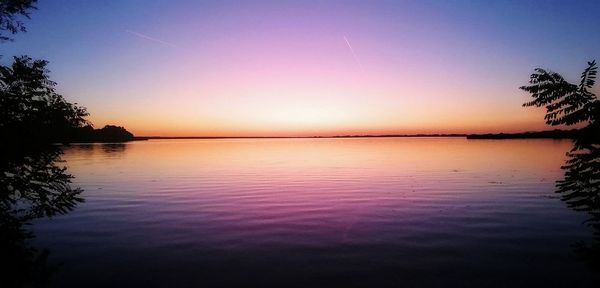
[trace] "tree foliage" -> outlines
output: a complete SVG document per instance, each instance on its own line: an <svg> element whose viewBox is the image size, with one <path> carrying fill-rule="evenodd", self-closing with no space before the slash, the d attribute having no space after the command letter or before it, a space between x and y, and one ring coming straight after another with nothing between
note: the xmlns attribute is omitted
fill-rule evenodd
<svg viewBox="0 0 600 288"><path fill-rule="evenodd" d="M583 122L594 122L598 119L600 110L598 98L593 93L589 91L595 83L597 72L597 66L595 61L591 61L581 75L581 81L579 85L570 83L563 78L560 74L539 68L535 69L535 73L530 76L529 86L522 86L521 89L530 93L534 100L522 104L525 106L533 106L540 107L545 106L547 112L545 118L547 124L554 125L571 125Z"/></svg>
<svg viewBox="0 0 600 288"><path fill-rule="evenodd" d="M56 93L55 88L56 83L50 80L46 66L48 61L40 60L34 60L26 56L14 57L14 61L11 66L0 66L0 133L10 137L5 141L10 141L19 145L27 145L32 142L41 143L47 143L59 141L66 138L72 130L87 124L85 118L88 114L85 108L68 102L60 95Z"/></svg>
<svg viewBox="0 0 600 288"><path fill-rule="evenodd" d="M21 17L29 18L29 14L28 10L37 8L34 6L37 2L37 0L0 0L0 42L9 41L13 39L6 35L5 34L7 31L9 35L15 34L19 32L26 32L26 29L22 21L18 20Z"/></svg>
<svg viewBox="0 0 600 288"><path fill-rule="evenodd" d="M0 134L3 138L0 142L0 251L2 267L0 274L4 287L40 287L50 273L46 262L47 252L40 252L29 244L29 240L33 237L33 233L27 228L33 219L67 213L83 200L80 196L82 189L70 187L72 176L66 172L66 168L59 165L61 152L59 148L48 144L62 138L71 130L87 123L84 117L88 115L85 108L69 103L60 95L55 92L55 83L48 77L47 62L23 56L13 58L13 62L8 66L0 65ZM28 18L28 10L34 8L35 0L0 0L0 43L12 39L6 34L11 35L25 31L25 26L17 18L24 16Z"/></svg>
<svg viewBox="0 0 600 288"><path fill-rule="evenodd" d="M568 159L561 168L565 170L565 178L556 182L557 192L561 194L561 199L572 209L589 213L590 217L587 222L594 230L595 241L589 245L582 242L575 245L579 257L595 266L600 267L600 122L600 102L596 95L590 91L595 83L598 68L595 61L591 61L581 75L581 79L578 85L567 82L560 74L538 68L530 77L530 85L519 88L530 93L534 100L525 103L524 106L546 107L546 123L552 125L559 125L588 124L577 133L573 149L567 153Z"/></svg>

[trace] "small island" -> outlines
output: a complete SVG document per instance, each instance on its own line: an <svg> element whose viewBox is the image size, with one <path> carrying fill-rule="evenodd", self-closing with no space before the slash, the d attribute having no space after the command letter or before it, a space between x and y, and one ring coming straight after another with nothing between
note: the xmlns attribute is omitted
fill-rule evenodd
<svg viewBox="0 0 600 288"><path fill-rule="evenodd" d="M123 142L135 140L135 138L133 134L125 129L124 127L112 125L107 125L102 128L98 129L94 129L91 125L87 125L82 127L74 129L71 136L67 140L66 142L71 143L88 143L97 142L101 143L114 142Z"/></svg>

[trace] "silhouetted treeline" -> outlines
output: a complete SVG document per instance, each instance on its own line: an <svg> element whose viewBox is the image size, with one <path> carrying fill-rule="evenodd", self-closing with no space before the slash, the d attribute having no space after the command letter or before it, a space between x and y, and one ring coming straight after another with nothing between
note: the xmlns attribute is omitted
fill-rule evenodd
<svg viewBox="0 0 600 288"><path fill-rule="evenodd" d="M88 114L86 108L67 101L60 95L55 92L56 83L50 80L46 66L48 62L44 60L35 60L26 56L14 57L11 66L0 65L0 133L3 137L2 150L27 149L31 146L41 146L53 143L84 142L118 142L132 140L134 136L122 127L112 126L107 126L101 129L93 129L85 118Z"/></svg>
<svg viewBox="0 0 600 288"><path fill-rule="evenodd" d="M532 139L537 138L560 139L576 139L583 134L581 130L577 129L568 130L564 130L554 129L556 130L540 131L529 132L515 133L502 133L494 134L490 133L484 134L474 134L466 135L467 139Z"/></svg>
<svg viewBox="0 0 600 288"><path fill-rule="evenodd" d="M463 137L466 135L464 134L393 134L371 135L363 135L357 134L359 135L340 135L330 137L332 138L379 138L377 137L386 138L396 138L427 137ZM314 138L330 138L328 137L321 137L317 136Z"/></svg>
<svg viewBox="0 0 600 288"><path fill-rule="evenodd" d="M68 102L60 95L55 92L56 83L50 80L46 66L48 62L44 60L35 60L26 56L14 57L10 66L0 66L0 132L4 139L4 143L21 149L31 145L41 145L49 143L62 142L73 129L84 126L88 123L85 118L88 114L85 108Z"/></svg>
<svg viewBox="0 0 600 288"><path fill-rule="evenodd" d="M71 143L98 142L122 142L134 140L134 135L122 127L118 126L111 125L107 125L100 129L94 129L91 125L87 125L82 127L74 129L66 140Z"/></svg>

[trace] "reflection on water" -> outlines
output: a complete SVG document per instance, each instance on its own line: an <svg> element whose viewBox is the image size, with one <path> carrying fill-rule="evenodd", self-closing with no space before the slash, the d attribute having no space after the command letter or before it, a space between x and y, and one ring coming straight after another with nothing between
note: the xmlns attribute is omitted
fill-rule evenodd
<svg viewBox="0 0 600 288"><path fill-rule="evenodd" d="M29 151L20 155L6 159L0 163L0 217L0 249L3 261L1 279L9 287L36 287L42 284L49 276L51 269L46 265L47 251L40 251L29 245L29 240L34 237L28 227L34 219L64 214L73 209L79 203L84 200L79 197L81 189L73 189L70 185L72 176L66 173L66 168L59 166L61 152L57 147L34 151Z"/></svg>
<svg viewBox="0 0 600 288"><path fill-rule="evenodd" d="M85 200L81 197L82 189L71 187L72 175L68 174L64 163L61 159L62 152L60 147L56 146L24 151L6 151L2 153L2 162L0 162L0 224L0 250L2 257L3 268L0 273L0 278L6 287L40 287L46 285L52 273L57 270L58 265L48 265L49 250L35 247L29 244L35 236L30 228L32 221L41 218L51 218L58 215L63 215L74 209L77 205ZM101 144L104 153L122 152L127 147L123 144ZM93 150L94 145L80 145L69 148L73 150L79 149L81 152Z"/></svg>
<svg viewBox="0 0 600 288"><path fill-rule="evenodd" d="M119 143L105 143L100 145L105 154L111 154L115 153L117 156L119 152L120 153L124 152L127 146L125 145L127 144ZM81 145L84 146L88 146L86 145Z"/></svg>
<svg viewBox="0 0 600 288"><path fill-rule="evenodd" d="M545 286L590 287L597 277L573 256L570 244L578 242L578 256L590 260L598 249L587 226L581 225L587 216L565 208L564 203L554 197L555 181L564 177L561 168L572 145L571 141L533 140L473 141L460 138L440 138L405 139L383 138L379 139L266 139L149 141L115 145L74 145L66 149L64 156L76 185L84 188L86 201L69 214L34 221L34 246L51 248L50 264L61 264L51 281L53 287L104 287L113 285L156 287L174 285L180 287L253 285L258 286L331 286L338 285L364 287L399 286ZM588 196L598 189L597 150L589 150L589 155L572 158L559 189L569 206L594 213L597 202Z"/></svg>
<svg viewBox="0 0 600 288"><path fill-rule="evenodd" d="M588 129L592 131L589 135L585 135L576 141L572 150L568 153L569 158L563 168L565 171L564 179L557 182L557 192L561 194L562 200L566 202L569 207L575 210L588 212L590 217L586 222L594 231L594 240L590 243L586 243L582 241L575 244L575 248L579 258L595 267L596 269L600 268L600 145L598 129L591 125Z"/></svg>
<svg viewBox="0 0 600 288"><path fill-rule="evenodd" d="M36 243L52 248L52 260L63 264L53 280L56 287L107 286L116 283L133 286L162 287L175 284L184 287L252 284L263 286L329 286L339 284L349 286L437 286L441 285L488 286L553 285L590 286L594 275L574 259L570 243L589 239L590 230L579 224L586 219L584 215L565 209L562 202L553 197L554 183L563 173L560 168L571 145L570 141L534 140L472 141L458 139L316 139L153 141L128 143L124 151L113 153L99 146L69 148L64 155L77 184L85 189L86 202L70 214L47 221L36 221ZM96 277L93 284L85 280Z"/></svg>

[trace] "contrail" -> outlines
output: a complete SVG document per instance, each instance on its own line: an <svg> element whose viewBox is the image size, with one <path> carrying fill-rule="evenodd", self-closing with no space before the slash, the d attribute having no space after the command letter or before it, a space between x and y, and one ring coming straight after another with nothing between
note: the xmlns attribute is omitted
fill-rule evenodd
<svg viewBox="0 0 600 288"><path fill-rule="evenodd" d="M355 52L350 43L345 35L343 37L351 52L355 60L360 68L360 69L364 71L363 67Z"/></svg>
<svg viewBox="0 0 600 288"><path fill-rule="evenodd" d="M170 46L174 48L178 48L177 46L171 43L160 40L134 31L130 30L126 30L124 31L135 36L148 40L166 45Z"/></svg>

